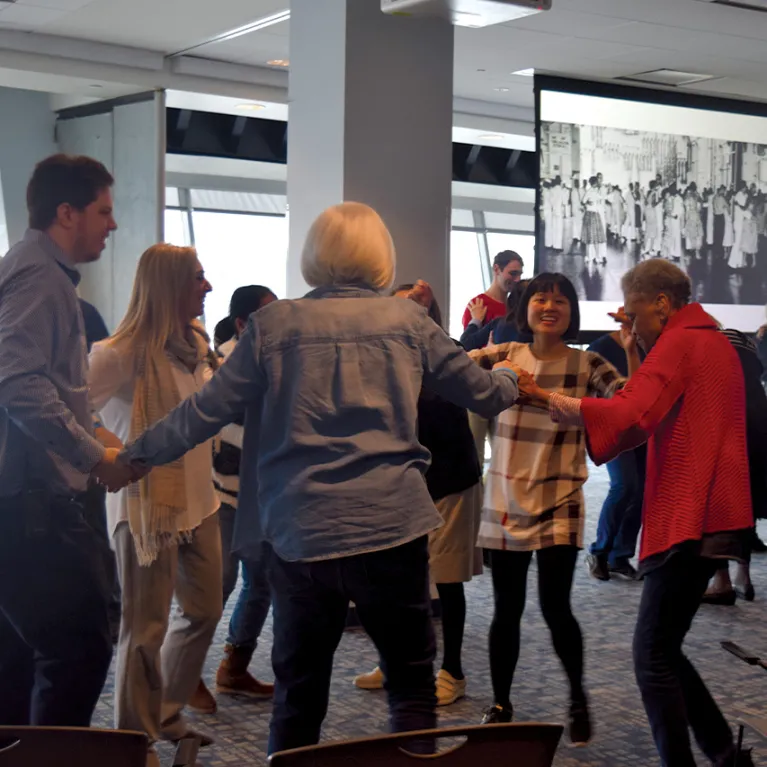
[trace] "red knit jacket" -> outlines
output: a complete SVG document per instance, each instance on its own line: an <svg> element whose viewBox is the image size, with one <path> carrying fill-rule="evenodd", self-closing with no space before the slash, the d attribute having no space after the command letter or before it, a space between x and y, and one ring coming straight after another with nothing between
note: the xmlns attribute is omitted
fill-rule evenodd
<svg viewBox="0 0 767 767"><path fill-rule="evenodd" d="M649 440L640 559L663 553L679 543L701 540L705 534L746 529L752 525L752 516L746 444L745 393L741 364L732 346L700 304L691 304L672 316L657 343L623 391L610 400L584 399L581 405L590 456L599 465Z"/></svg>

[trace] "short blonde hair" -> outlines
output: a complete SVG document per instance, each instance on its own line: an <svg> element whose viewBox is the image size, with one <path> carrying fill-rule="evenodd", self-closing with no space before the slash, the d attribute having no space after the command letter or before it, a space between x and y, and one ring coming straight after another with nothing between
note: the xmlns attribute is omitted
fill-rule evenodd
<svg viewBox="0 0 767 767"><path fill-rule="evenodd" d="M380 216L370 207L360 203L347 202L328 208L315 220L308 233L301 256L301 268L304 279L312 287L331 285L366 284L381 292L390 290L394 282L396 261L396 253L390 233Z"/></svg>
<svg viewBox="0 0 767 767"><path fill-rule="evenodd" d="M666 295L674 308L679 309L687 305L691 299L692 289L690 280L687 274L678 267L662 259L652 259L641 263L625 274L622 279L622 288L625 295L634 294L639 294L651 300L662 294Z"/></svg>

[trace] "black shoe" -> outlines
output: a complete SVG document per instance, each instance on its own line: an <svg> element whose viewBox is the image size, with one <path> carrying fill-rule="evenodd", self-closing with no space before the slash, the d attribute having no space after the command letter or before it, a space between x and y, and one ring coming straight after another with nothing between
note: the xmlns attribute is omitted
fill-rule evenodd
<svg viewBox="0 0 767 767"><path fill-rule="evenodd" d="M585 700L571 702L569 716L569 738L573 747L583 747L589 744L592 738L592 729L588 705Z"/></svg>
<svg viewBox="0 0 767 767"><path fill-rule="evenodd" d="M755 598L755 590L753 585L750 581L743 585L734 584L734 587L737 597L749 602L753 602Z"/></svg>
<svg viewBox="0 0 767 767"><path fill-rule="evenodd" d="M495 705L484 712L481 725L511 723L513 719L513 709L498 705Z"/></svg>
<svg viewBox="0 0 767 767"><path fill-rule="evenodd" d="M627 580L637 580L637 570L627 561L623 561L613 566L609 566L609 573L612 575L616 575Z"/></svg>
<svg viewBox="0 0 767 767"><path fill-rule="evenodd" d="M607 560L607 558L601 555L588 555L587 559L590 575L594 578L603 581L610 581L610 572Z"/></svg>
<svg viewBox="0 0 767 767"><path fill-rule="evenodd" d="M755 767L752 755L752 749L742 750L736 755L738 756L733 756L732 766L740 767Z"/></svg>

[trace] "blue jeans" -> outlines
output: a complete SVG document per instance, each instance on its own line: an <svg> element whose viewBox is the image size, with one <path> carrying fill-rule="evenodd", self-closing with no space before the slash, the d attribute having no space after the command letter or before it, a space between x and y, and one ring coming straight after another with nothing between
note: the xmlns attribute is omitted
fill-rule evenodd
<svg viewBox="0 0 767 767"><path fill-rule="evenodd" d="M266 570L266 561L263 557L258 560L246 560L231 552L231 548L236 512L235 508L227 504L222 504L219 511L223 558L223 597L224 606L235 589L240 568L242 566L242 586L229 623L227 644L254 652L270 608L271 599Z"/></svg>
<svg viewBox="0 0 767 767"><path fill-rule="evenodd" d="M598 524L597 539L590 549L591 554L607 557L610 565L615 566L630 559L634 556L639 531L641 527L642 509L645 475L646 449L641 448L622 454L606 465L610 480L610 488L603 505Z"/></svg>
<svg viewBox="0 0 767 767"><path fill-rule="evenodd" d="M437 725L435 685L433 665L436 652L436 643L430 608L428 557L428 539L424 536L404 545L360 555L310 562L287 562L272 553L269 560L269 570L274 602L274 634L272 661L276 683L268 749L270 753L319 743L321 726L327 712L333 657L344 631L349 602L353 601L363 627L378 649L388 694L391 730L395 732L431 729ZM412 747L428 751L430 745L422 743Z"/></svg>
<svg viewBox="0 0 767 767"><path fill-rule="evenodd" d="M683 652L683 644L699 606L709 580L715 571L716 560L708 560L681 552L672 555L663 565L646 573L633 642L633 654L636 677L656 745L664 767L695 767L696 763L691 750L689 729L707 758L718 767L732 764L735 748L730 728L698 673Z"/></svg>

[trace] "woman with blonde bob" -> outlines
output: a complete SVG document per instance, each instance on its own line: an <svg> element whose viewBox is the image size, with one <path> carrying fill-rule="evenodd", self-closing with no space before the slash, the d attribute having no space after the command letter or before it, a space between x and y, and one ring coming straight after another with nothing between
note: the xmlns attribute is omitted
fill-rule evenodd
<svg viewBox="0 0 767 767"><path fill-rule="evenodd" d="M115 700L115 724L118 729L145 731L153 742L159 739L178 740L189 733L181 712L195 689L222 609L222 555L217 513L219 503L212 484L212 449L210 443L201 445L108 498L107 513L109 531L116 553L122 596L122 615L117 661ZM216 366L206 333L197 318L203 313L205 296L211 291L194 249L162 244L149 248L140 259L127 314L113 336L92 348L90 371L91 397L106 426L124 442L137 437L201 388ZM169 620L173 596L180 608ZM148 764L158 764L152 749Z"/></svg>
<svg viewBox="0 0 767 767"><path fill-rule="evenodd" d="M269 753L317 743L326 712L334 653L344 630L349 601L355 603L361 622L380 652L394 732L427 729L436 725L433 661L436 649L430 613L427 535L441 523L423 478L430 456L417 440L417 404L422 385L454 403L492 418L517 398L516 375L510 370L484 371L474 365L415 301L381 295L391 290L395 272L395 252L388 230L376 212L361 203L345 203L326 210L310 228L302 256L302 275L314 289L302 299L274 302L253 315L235 350L205 388L127 448L122 459L144 467L166 464L208 439L245 410L245 429L235 549L262 543L269 560L274 616L273 668L276 680ZM429 296L428 285L420 282L414 293Z"/></svg>

